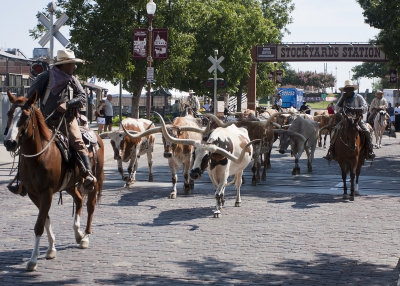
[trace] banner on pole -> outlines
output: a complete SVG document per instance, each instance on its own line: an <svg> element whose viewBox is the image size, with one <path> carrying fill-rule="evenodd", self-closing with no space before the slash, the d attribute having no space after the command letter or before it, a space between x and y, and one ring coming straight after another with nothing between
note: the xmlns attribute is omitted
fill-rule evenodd
<svg viewBox="0 0 400 286"><path fill-rule="evenodd" d="M146 50L147 44L147 29L134 29L133 42L133 59L146 59L147 55L147 48Z"/></svg>
<svg viewBox="0 0 400 286"><path fill-rule="evenodd" d="M153 51L153 59L156 60L164 60L168 58L168 29L166 28L159 28L157 29L153 29L153 35L154 39L153 46L154 50Z"/></svg>

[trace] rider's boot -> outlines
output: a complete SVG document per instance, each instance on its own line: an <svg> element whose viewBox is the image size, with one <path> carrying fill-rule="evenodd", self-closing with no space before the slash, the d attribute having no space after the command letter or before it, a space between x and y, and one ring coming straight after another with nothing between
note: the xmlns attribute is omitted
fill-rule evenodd
<svg viewBox="0 0 400 286"><path fill-rule="evenodd" d="M333 160L335 159L334 148L334 144L331 144L329 147L327 154L323 157L325 159L329 161Z"/></svg>
<svg viewBox="0 0 400 286"><path fill-rule="evenodd" d="M22 182L18 180L18 174L19 176L18 172L17 174L11 182L7 185L7 189L11 192L15 194L20 194L18 195L24 196L28 193L26 191L23 187L23 186ZM17 182L15 183L17 184L13 185L15 181Z"/></svg>
<svg viewBox="0 0 400 286"><path fill-rule="evenodd" d="M83 184L84 188L92 192L94 185L97 181L94 175L93 174L91 166L90 159L88 155L80 155L83 164L85 169L83 173L82 171L84 178L84 182Z"/></svg>

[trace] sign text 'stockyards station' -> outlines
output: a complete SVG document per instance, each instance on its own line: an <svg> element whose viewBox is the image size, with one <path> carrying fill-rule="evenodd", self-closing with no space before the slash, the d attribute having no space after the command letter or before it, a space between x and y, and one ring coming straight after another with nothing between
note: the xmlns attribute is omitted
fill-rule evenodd
<svg viewBox="0 0 400 286"><path fill-rule="evenodd" d="M386 56L379 46L371 44L283 44L279 45L275 45L257 46L257 53L256 57L257 62L281 62L304 61L351 61L374 62L387 61Z"/></svg>

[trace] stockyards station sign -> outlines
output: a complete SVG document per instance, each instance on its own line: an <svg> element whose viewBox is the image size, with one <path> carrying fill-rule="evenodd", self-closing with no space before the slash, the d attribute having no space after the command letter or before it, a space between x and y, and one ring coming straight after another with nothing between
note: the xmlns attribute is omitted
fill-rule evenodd
<svg viewBox="0 0 400 286"><path fill-rule="evenodd" d="M382 62L387 61L385 54L377 45L369 44L357 44L350 43L346 44L288 44L257 46L256 49L257 52L256 57L256 62L286 62L305 61L303 62L312 61L341 61Z"/></svg>

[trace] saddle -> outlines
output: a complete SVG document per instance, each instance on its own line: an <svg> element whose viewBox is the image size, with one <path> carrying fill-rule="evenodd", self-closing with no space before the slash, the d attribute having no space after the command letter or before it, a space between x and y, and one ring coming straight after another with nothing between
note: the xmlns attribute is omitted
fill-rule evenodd
<svg viewBox="0 0 400 286"><path fill-rule="evenodd" d="M66 163L71 163L72 154L72 150L70 149L69 142L68 138L62 133L59 131L57 131L55 139L56 144L60 151L63 157L63 158ZM88 150L94 149L95 147L98 143L97 138L93 130L88 129L84 127L80 127L80 129L82 136L84 142Z"/></svg>

